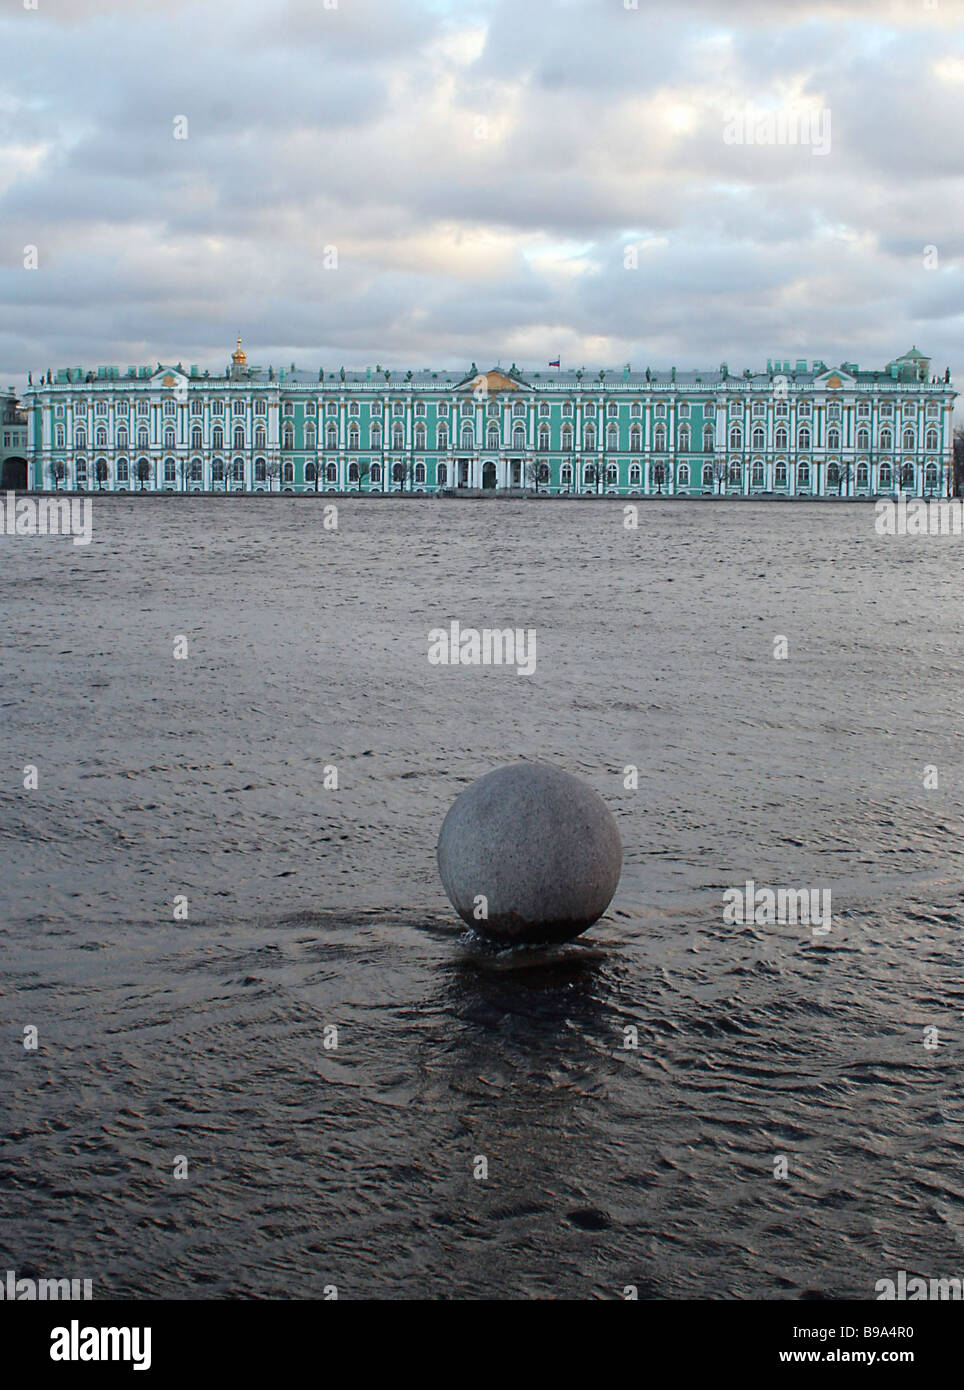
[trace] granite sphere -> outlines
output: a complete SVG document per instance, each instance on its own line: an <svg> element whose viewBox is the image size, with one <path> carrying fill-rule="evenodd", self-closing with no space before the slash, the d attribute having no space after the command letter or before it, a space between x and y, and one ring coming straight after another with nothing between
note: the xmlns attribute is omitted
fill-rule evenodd
<svg viewBox="0 0 964 1390"><path fill-rule="evenodd" d="M476 931L505 945L569 940L587 929L606 911L618 884L622 863L621 839L613 816L596 792L577 778L557 768L533 762L521 762L492 771L469 786L451 806L442 825L437 846L438 867L445 891L460 917ZM478 899L484 898L487 916L478 915Z"/></svg>

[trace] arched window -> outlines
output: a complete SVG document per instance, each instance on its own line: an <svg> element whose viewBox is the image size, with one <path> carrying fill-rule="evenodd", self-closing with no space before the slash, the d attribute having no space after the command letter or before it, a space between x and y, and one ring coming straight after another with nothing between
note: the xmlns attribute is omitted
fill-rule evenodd
<svg viewBox="0 0 964 1390"><path fill-rule="evenodd" d="M548 451L550 447L550 433L548 427L542 425L539 430L538 439L538 448L542 451Z"/></svg>
<svg viewBox="0 0 964 1390"><path fill-rule="evenodd" d="M752 465L751 478L751 486L758 487L762 487L764 482L764 470L762 460L755 460Z"/></svg>
<svg viewBox="0 0 964 1390"><path fill-rule="evenodd" d="M513 447L516 449L525 449L526 445L526 432L524 426L515 426L513 430Z"/></svg>
<svg viewBox="0 0 964 1390"><path fill-rule="evenodd" d="M381 466L377 461L371 465L370 476L371 482L380 484L382 479L382 471Z"/></svg>
<svg viewBox="0 0 964 1390"><path fill-rule="evenodd" d="M235 450L245 448L245 434L242 426L237 426L234 430L233 437Z"/></svg>
<svg viewBox="0 0 964 1390"><path fill-rule="evenodd" d="M244 463L242 458L235 458L233 464L233 478L235 482L243 483L244 479Z"/></svg>
<svg viewBox="0 0 964 1390"><path fill-rule="evenodd" d="M447 468L446 464L442 463L437 466L437 486L444 487L447 483Z"/></svg>
<svg viewBox="0 0 964 1390"><path fill-rule="evenodd" d="M658 425L654 432L654 447L657 452L665 451L666 445L666 431L664 425Z"/></svg>
<svg viewBox="0 0 964 1390"><path fill-rule="evenodd" d="M691 437L689 425L684 424L679 427L678 436L678 447L680 451L687 452L690 450Z"/></svg>
<svg viewBox="0 0 964 1390"><path fill-rule="evenodd" d="M424 424L420 423L416 425L414 434L415 442L415 448L420 450L425 448L426 440L426 432ZM357 448L357 429L355 432L356 442L352 447Z"/></svg>
<svg viewBox="0 0 964 1390"><path fill-rule="evenodd" d="M702 483L703 487L712 487L713 483L713 470L712 465L707 463L703 465L702 476Z"/></svg>
<svg viewBox="0 0 964 1390"><path fill-rule="evenodd" d="M169 449L174 449L176 446L176 439L175 430L172 428L165 428L164 433L164 448Z"/></svg>
<svg viewBox="0 0 964 1390"><path fill-rule="evenodd" d="M338 430L336 424L328 424L326 431L326 446L330 451L338 448Z"/></svg>
<svg viewBox="0 0 964 1390"><path fill-rule="evenodd" d="M837 450L840 446L840 433L839 429L835 427L828 428L827 439L827 448Z"/></svg>
<svg viewBox="0 0 964 1390"><path fill-rule="evenodd" d="M730 486L742 486L742 466L739 460L731 460L729 465L728 482Z"/></svg>
<svg viewBox="0 0 964 1390"><path fill-rule="evenodd" d="M439 425L437 433L437 448L441 451L446 451L449 446L448 432L444 425Z"/></svg>
<svg viewBox="0 0 964 1390"><path fill-rule="evenodd" d="M561 467L560 478L561 485L567 488L571 488L572 480L572 469L570 464L565 464Z"/></svg>
<svg viewBox="0 0 964 1390"><path fill-rule="evenodd" d="M125 450L129 448L129 436L126 428L121 428L117 430L116 441L116 448Z"/></svg>
<svg viewBox="0 0 964 1390"><path fill-rule="evenodd" d="M596 446L596 434L594 426L588 424L585 428L584 441L584 447L588 450L594 450Z"/></svg>
<svg viewBox="0 0 964 1390"><path fill-rule="evenodd" d="M642 433L639 425L632 425L630 432L630 449L634 452L640 452L642 445Z"/></svg>
<svg viewBox="0 0 964 1390"><path fill-rule="evenodd" d="M349 425L349 448L356 451L359 447L360 437L359 427L355 422ZM423 437L424 439L424 430Z"/></svg>
<svg viewBox="0 0 964 1390"><path fill-rule="evenodd" d="M606 477L607 485L616 485L618 482L618 471L616 463L611 463L607 465Z"/></svg>
<svg viewBox="0 0 964 1390"><path fill-rule="evenodd" d="M779 450L785 450L788 446L788 432L786 426L780 425L775 432L775 447Z"/></svg>
<svg viewBox="0 0 964 1390"><path fill-rule="evenodd" d="M811 432L809 426L801 425L798 431L798 448L809 450L811 447Z"/></svg>
<svg viewBox="0 0 964 1390"><path fill-rule="evenodd" d="M370 447L374 449L380 449L382 445L382 436L379 424L374 424L371 429L370 438Z"/></svg>
<svg viewBox="0 0 964 1390"><path fill-rule="evenodd" d="M471 425L464 425L461 437L461 448L471 451L474 447L474 432Z"/></svg>
<svg viewBox="0 0 964 1390"><path fill-rule="evenodd" d="M776 463L775 470L775 486L784 488L787 484L787 467L786 462L781 460Z"/></svg>
<svg viewBox="0 0 964 1390"><path fill-rule="evenodd" d="M730 450L742 448L742 430L740 426L734 425L730 431Z"/></svg>
<svg viewBox="0 0 964 1390"><path fill-rule="evenodd" d="M265 482L267 477L266 462L264 458L260 457L255 460L254 467L254 479L255 483L261 482Z"/></svg>
<svg viewBox="0 0 964 1390"><path fill-rule="evenodd" d="M938 435L936 430L932 429L928 429L926 436L925 446L927 450L936 450L938 447Z"/></svg>
<svg viewBox="0 0 964 1390"><path fill-rule="evenodd" d="M294 431L292 423L286 422L283 427L282 436L282 448L287 450L294 448Z"/></svg>
<svg viewBox="0 0 964 1390"><path fill-rule="evenodd" d="M913 488L915 480L915 473L914 466L909 463L905 463L901 471L901 485L906 488Z"/></svg>
<svg viewBox="0 0 964 1390"><path fill-rule="evenodd" d="M858 430L856 438L856 446L858 450L867 450L869 447L869 430L862 428Z"/></svg>
<svg viewBox="0 0 964 1390"><path fill-rule="evenodd" d="M487 436L486 447L491 450L497 450L499 447L500 439L498 427L490 425L487 432Z"/></svg>
<svg viewBox="0 0 964 1390"><path fill-rule="evenodd" d="M935 465L932 463L927 466L925 473L925 487L929 492L937 489L938 483L937 470Z"/></svg>
<svg viewBox="0 0 964 1390"><path fill-rule="evenodd" d="M679 466L678 475L678 487L688 487L690 480L689 464L683 463Z"/></svg>
<svg viewBox="0 0 964 1390"><path fill-rule="evenodd" d="M862 462L857 466L856 477L856 485L860 488L867 488L869 481L869 472L866 462Z"/></svg>
<svg viewBox="0 0 964 1390"><path fill-rule="evenodd" d="M255 431L255 449L264 449L266 446L266 431L264 425L258 425ZM312 444L310 447L314 447Z"/></svg>
<svg viewBox="0 0 964 1390"><path fill-rule="evenodd" d="M400 450L404 448L404 426L400 424L394 424L392 430L392 448L395 450Z"/></svg>
<svg viewBox="0 0 964 1390"><path fill-rule="evenodd" d="M191 448L195 451L199 451L203 448L202 441L202 429L196 426L192 428L191 437Z"/></svg>
<svg viewBox="0 0 964 1390"><path fill-rule="evenodd" d="M840 482L840 471L836 462L833 461L829 463L827 471L827 486L838 486Z"/></svg>
<svg viewBox="0 0 964 1390"><path fill-rule="evenodd" d="M903 432L903 448L906 450L913 450L915 439L913 428L905 428Z"/></svg>
<svg viewBox="0 0 964 1390"><path fill-rule="evenodd" d="M86 447L86 430L78 427L75 431L74 443L75 441L75 448L81 449Z"/></svg>
<svg viewBox="0 0 964 1390"><path fill-rule="evenodd" d="M96 447L103 448L107 448L107 432L105 427L101 426L96 429Z"/></svg>
<svg viewBox="0 0 964 1390"><path fill-rule="evenodd" d="M804 462L799 465L797 472L797 479L798 487L810 487L810 468L808 463Z"/></svg>
<svg viewBox="0 0 964 1390"><path fill-rule="evenodd" d="M337 483L337 466L333 463L328 463L326 471L326 481L329 483Z"/></svg>
<svg viewBox="0 0 964 1390"><path fill-rule="evenodd" d="M129 483L129 466L127 458L121 458L117 460L116 473L117 483L125 483Z"/></svg>
<svg viewBox="0 0 964 1390"><path fill-rule="evenodd" d="M212 432L212 449L219 450L223 448L224 444L224 435L222 426L215 426Z"/></svg>
<svg viewBox="0 0 964 1390"><path fill-rule="evenodd" d="M761 449L765 448L766 436L764 427L759 426L754 426L752 433L752 448L757 449Z"/></svg>
<svg viewBox="0 0 964 1390"><path fill-rule="evenodd" d="M349 464L348 475L348 479L349 483L358 483L359 479L359 471L358 464L354 462Z"/></svg>
<svg viewBox="0 0 964 1390"><path fill-rule="evenodd" d="M712 452L714 447L714 429L712 425L705 425L703 431L703 452Z"/></svg>
<svg viewBox="0 0 964 1390"><path fill-rule="evenodd" d="M629 482L631 486L638 486L641 481L641 472L639 463L634 463L630 466L629 475Z"/></svg>
<svg viewBox="0 0 964 1390"><path fill-rule="evenodd" d="M420 462L415 465L414 474L414 481L418 484L425 484L425 467L424 463Z"/></svg>
<svg viewBox="0 0 964 1390"><path fill-rule="evenodd" d="M889 463L883 463L880 468L879 479L879 484L881 488L888 488L893 485L892 470Z"/></svg>
<svg viewBox="0 0 964 1390"><path fill-rule="evenodd" d="M573 436L571 427L568 425L564 425L561 436L561 446L564 451L571 451Z"/></svg>
<svg viewBox="0 0 964 1390"><path fill-rule="evenodd" d="M203 482L203 466L201 458L196 458L191 461L190 468L190 481L193 483L199 483Z"/></svg>
<svg viewBox="0 0 964 1390"><path fill-rule="evenodd" d="M607 434L606 441L608 449L613 450L618 449L618 428L614 425L610 425L607 429Z"/></svg>
<svg viewBox="0 0 964 1390"><path fill-rule="evenodd" d="M293 483L294 479L294 474L293 463L290 461L286 461L283 466L283 479L284 483Z"/></svg>

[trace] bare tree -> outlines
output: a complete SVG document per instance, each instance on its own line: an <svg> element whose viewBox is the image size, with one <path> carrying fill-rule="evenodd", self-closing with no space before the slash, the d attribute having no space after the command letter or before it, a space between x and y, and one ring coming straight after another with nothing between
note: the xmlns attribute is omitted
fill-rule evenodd
<svg viewBox="0 0 964 1390"><path fill-rule="evenodd" d="M151 472L150 464L147 460L142 458L138 462L136 468L136 474L141 486L141 490L145 489L146 482L149 480Z"/></svg>
<svg viewBox="0 0 964 1390"><path fill-rule="evenodd" d="M269 481L269 490L273 492L275 479L279 479L279 492L280 490L281 464L277 459L271 461L267 468L267 472Z"/></svg>

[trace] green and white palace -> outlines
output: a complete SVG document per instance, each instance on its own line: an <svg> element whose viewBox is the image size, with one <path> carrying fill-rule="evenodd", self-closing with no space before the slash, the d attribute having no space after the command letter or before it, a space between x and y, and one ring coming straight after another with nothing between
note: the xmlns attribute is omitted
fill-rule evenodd
<svg viewBox="0 0 964 1390"><path fill-rule="evenodd" d="M279 370L250 366L240 341L223 376L178 366L71 368L49 373L26 392L28 486L35 490L455 493L526 490L552 494L837 496L948 496L952 469L954 391L948 375L931 376L930 360L915 348L876 371L847 362L831 369L819 361L769 361L765 372L677 371L518 369L469 370Z"/></svg>

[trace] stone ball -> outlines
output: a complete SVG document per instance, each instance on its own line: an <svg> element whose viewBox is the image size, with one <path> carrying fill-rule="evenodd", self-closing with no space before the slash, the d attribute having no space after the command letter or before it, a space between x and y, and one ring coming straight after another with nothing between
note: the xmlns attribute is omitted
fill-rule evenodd
<svg viewBox="0 0 964 1390"><path fill-rule="evenodd" d="M615 819L599 795L579 779L553 766L521 761L486 774L463 791L447 812L438 840L437 859L442 885L459 916L474 930L505 945L569 940L587 929L605 912L617 888L622 866L622 846ZM484 897L487 916L477 916L477 899Z"/></svg>

